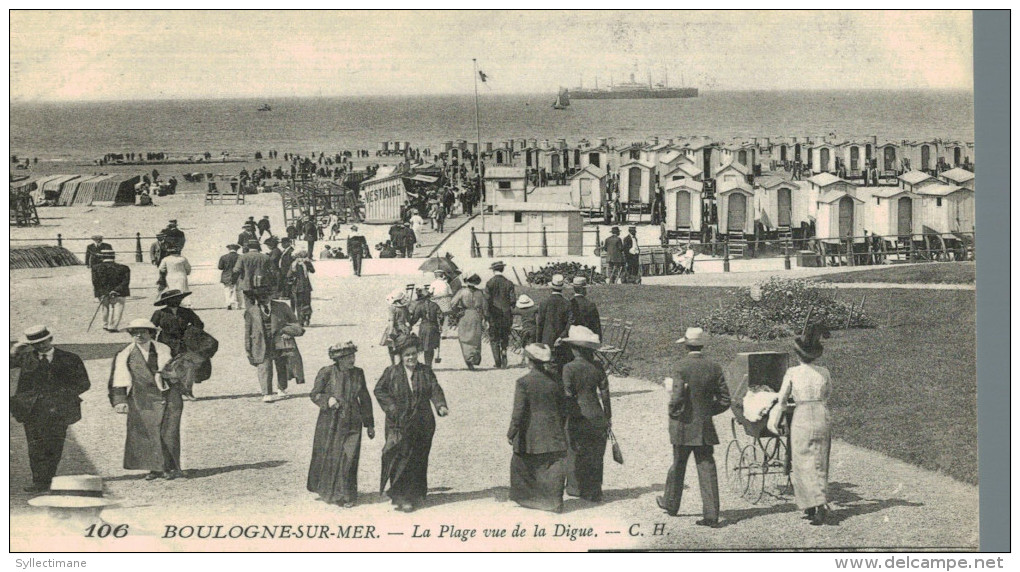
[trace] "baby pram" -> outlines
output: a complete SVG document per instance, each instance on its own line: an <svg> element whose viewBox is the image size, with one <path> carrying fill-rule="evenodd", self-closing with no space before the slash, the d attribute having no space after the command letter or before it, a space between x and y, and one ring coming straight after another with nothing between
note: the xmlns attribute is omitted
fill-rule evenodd
<svg viewBox="0 0 1020 572"><path fill-rule="evenodd" d="M726 371L726 378L731 400L732 419L731 424L732 438L726 447L724 475L723 480L731 490L753 504L757 503L767 496L774 499L781 498L792 490L790 480L790 433L781 429L789 426L792 410L788 410L779 424L782 435L773 432L767 426L768 414L756 421L751 421L745 416L744 399L748 392L748 388L764 386L775 392L779 391L788 363L788 354L779 352L753 352L738 354Z"/></svg>

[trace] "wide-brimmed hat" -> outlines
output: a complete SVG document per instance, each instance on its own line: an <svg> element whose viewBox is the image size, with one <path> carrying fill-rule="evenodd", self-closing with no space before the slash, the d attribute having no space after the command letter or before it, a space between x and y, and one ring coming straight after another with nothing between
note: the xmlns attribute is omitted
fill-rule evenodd
<svg viewBox="0 0 1020 572"><path fill-rule="evenodd" d="M679 344L685 344L689 346L703 347L709 338L702 328L698 327L691 327L686 329L685 335L675 342Z"/></svg>
<svg viewBox="0 0 1020 572"><path fill-rule="evenodd" d="M23 334L27 343L32 344L39 343L52 339L52 334L45 325L34 325L24 330Z"/></svg>
<svg viewBox="0 0 1020 572"><path fill-rule="evenodd" d="M154 302L154 306L164 306L169 302L175 300L182 299L193 294L190 292L183 292L178 289L169 289L160 293L156 302Z"/></svg>
<svg viewBox="0 0 1020 572"><path fill-rule="evenodd" d="M387 295L386 300L387 304L397 306L407 306L406 293L406 289L400 288L392 291Z"/></svg>
<svg viewBox="0 0 1020 572"><path fill-rule="evenodd" d="M100 477L92 475L72 475L70 476L57 476L52 479L48 493L28 500L29 505L39 507L70 508L91 508L108 506L115 503L103 497L103 483Z"/></svg>
<svg viewBox="0 0 1020 572"><path fill-rule="evenodd" d="M822 337L829 337L828 329L823 325L819 323L814 323L807 326L801 336L794 337L794 349L798 355L812 360L816 359L822 355L824 348L820 341Z"/></svg>
<svg viewBox="0 0 1020 572"><path fill-rule="evenodd" d="M561 291L565 285L565 281L564 276L560 274L552 275L549 285L555 291Z"/></svg>
<svg viewBox="0 0 1020 572"><path fill-rule="evenodd" d="M567 337L560 340L564 343L590 349L598 349L602 346L598 335L588 328L584 326L574 325L569 328Z"/></svg>
<svg viewBox="0 0 1020 572"><path fill-rule="evenodd" d="M348 341L342 344L336 344L329 347L328 352L330 359L335 359L348 356L349 355L354 355L358 350L357 346L352 341Z"/></svg>
<svg viewBox="0 0 1020 572"><path fill-rule="evenodd" d="M532 343L525 346L524 351L525 356L532 360L545 363L552 361L552 353L550 348L548 345L541 343Z"/></svg>
<svg viewBox="0 0 1020 572"><path fill-rule="evenodd" d="M472 286L476 286L480 284L481 280L480 276L476 273L472 273L472 274L464 279L463 282L467 284Z"/></svg>
<svg viewBox="0 0 1020 572"><path fill-rule="evenodd" d="M416 348L420 348L420 340L417 335L411 333L409 334L402 334L396 338L393 343L393 350L397 353L401 353L405 350L412 347Z"/></svg>
<svg viewBox="0 0 1020 572"><path fill-rule="evenodd" d="M534 301L528 296L522 294L518 299L516 303L516 307L521 309L525 309L534 306Z"/></svg>
<svg viewBox="0 0 1020 572"><path fill-rule="evenodd" d="M504 262L500 261L495 261L497 262L493 262L490 266L490 270L503 270L506 266Z"/></svg>
<svg viewBox="0 0 1020 572"><path fill-rule="evenodd" d="M124 329L126 331L130 333L133 330L148 330L154 332L159 329L150 321L144 318L138 318L131 321Z"/></svg>
<svg viewBox="0 0 1020 572"><path fill-rule="evenodd" d="M236 250L240 249L242 247L241 246L235 243L236 244L227 244L226 247L227 249Z"/></svg>

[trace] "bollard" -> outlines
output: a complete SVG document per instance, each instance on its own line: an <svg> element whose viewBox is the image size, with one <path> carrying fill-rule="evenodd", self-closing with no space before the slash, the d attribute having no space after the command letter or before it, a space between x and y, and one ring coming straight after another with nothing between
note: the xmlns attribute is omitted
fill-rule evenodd
<svg viewBox="0 0 1020 572"><path fill-rule="evenodd" d="M136 231L136 247L135 258L136 262L140 263L144 261L143 256L142 246L140 233Z"/></svg>
<svg viewBox="0 0 1020 572"><path fill-rule="evenodd" d="M492 231L488 231L488 239L487 254L489 258L494 257L494 252L492 236Z"/></svg>
<svg viewBox="0 0 1020 572"><path fill-rule="evenodd" d="M789 251L788 249L784 249L784 267L787 271L791 269L791 261Z"/></svg>
<svg viewBox="0 0 1020 572"><path fill-rule="evenodd" d="M544 225L542 228L542 256L547 258L548 254L548 250L547 239L546 228Z"/></svg>
<svg viewBox="0 0 1020 572"><path fill-rule="evenodd" d="M62 234L58 233L57 238L57 245L58 247L62 247Z"/></svg>
<svg viewBox="0 0 1020 572"><path fill-rule="evenodd" d="M471 257L476 258L480 257L480 249L479 245L477 241L474 227L471 227L471 238L470 249Z"/></svg>
<svg viewBox="0 0 1020 572"><path fill-rule="evenodd" d="M602 244L602 242L600 236L600 227L596 225L595 229L596 233L596 249L597 249L601 248Z"/></svg>
<svg viewBox="0 0 1020 572"><path fill-rule="evenodd" d="M727 242L724 246L724 253L723 266L724 272L730 272L730 262L729 247Z"/></svg>

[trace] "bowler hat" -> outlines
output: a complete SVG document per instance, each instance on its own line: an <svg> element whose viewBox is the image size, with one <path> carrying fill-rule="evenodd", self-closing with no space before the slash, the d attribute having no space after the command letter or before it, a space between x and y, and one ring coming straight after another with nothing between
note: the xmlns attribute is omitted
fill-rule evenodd
<svg viewBox="0 0 1020 572"><path fill-rule="evenodd" d="M620 228L616 226L615 226L611 228L611 233L614 234L620 234Z"/></svg>
<svg viewBox="0 0 1020 572"><path fill-rule="evenodd" d="M169 289L160 293L159 297L155 303L154 301L154 306L162 306L167 305L170 301L180 300L192 294L191 292L183 292L178 289Z"/></svg>
<svg viewBox="0 0 1020 572"><path fill-rule="evenodd" d="M45 495L29 499L28 502L31 506L42 507L67 508L96 508L115 504L110 500L103 497L103 483L101 477L90 475L70 475L68 476L55 476L51 482L49 492Z"/></svg>

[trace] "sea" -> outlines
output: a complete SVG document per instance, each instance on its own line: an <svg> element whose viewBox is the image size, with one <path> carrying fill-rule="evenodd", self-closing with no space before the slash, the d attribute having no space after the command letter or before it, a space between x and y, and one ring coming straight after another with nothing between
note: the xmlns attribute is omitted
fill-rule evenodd
<svg viewBox="0 0 1020 572"><path fill-rule="evenodd" d="M208 153L242 158L270 150L303 154L363 149L375 152L384 141L410 142L412 146L437 152L445 141L499 142L514 138L578 141L610 138L617 146L656 137L663 139L705 135L715 139L794 136L878 137L879 141L933 139L974 141L973 93L969 91L915 90L896 91L866 90L858 91L759 91L703 92L698 98L631 100L573 100L567 110L552 109L554 94L506 95L483 93L478 96L478 133L475 122L476 105L474 95L305 98L274 99L166 100L40 103L12 102L10 106L10 153L50 161L89 162L111 152L165 152L177 157ZM257 111L265 103L272 111Z"/></svg>

